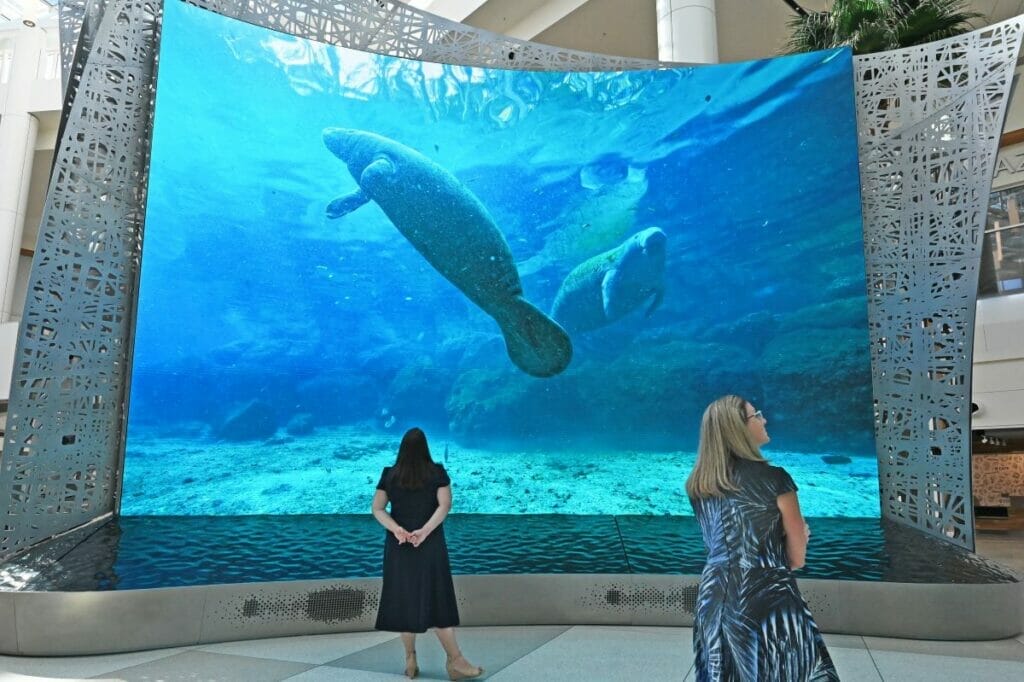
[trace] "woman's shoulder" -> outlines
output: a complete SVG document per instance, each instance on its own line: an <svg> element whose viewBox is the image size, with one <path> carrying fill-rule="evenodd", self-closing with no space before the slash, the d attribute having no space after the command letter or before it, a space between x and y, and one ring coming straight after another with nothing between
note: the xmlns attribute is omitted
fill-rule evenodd
<svg viewBox="0 0 1024 682"><path fill-rule="evenodd" d="M771 464L767 461L763 463L763 477L770 485L774 494L779 495L789 492L794 492L798 489L792 477L784 467Z"/></svg>
<svg viewBox="0 0 1024 682"><path fill-rule="evenodd" d="M738 459L734 463L734 471L739 471L742 478L752 483L757 482L766 482L775 494L798 490L792 478L784 467L775 465L766 460L759 461Z"/></svg>
<svg viewBox="0 0 1024 682"><path fill-rule="evenodd" d="M444 466L439 463L435 463L435 480L437 483L438 487L443 487L451 484L451 480Z"/></svg>
<svg viewBox="0 0 1024 682"><path fill-rule="evenodd" d="M390 481L390 472L392 467L386 465L383 469L377 485L377 489L387 491L388 485Z"/></svg>
<svg viewBox="0 0 1024 682"><path fill-rule="evenodd" d="M733 464L737 466L759 474L774 474L778 472L785 472L784 468L780 466L774 465L767 459L759 460L751 460L738 457L734 457Z"/></svg>

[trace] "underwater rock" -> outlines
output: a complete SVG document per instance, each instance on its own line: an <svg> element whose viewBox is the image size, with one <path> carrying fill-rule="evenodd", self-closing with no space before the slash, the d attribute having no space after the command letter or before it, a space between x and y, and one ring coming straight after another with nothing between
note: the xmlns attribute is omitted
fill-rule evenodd
<svg viewBox="0 0 1024 682"><path fill-rule="evenodd" d="M489 368L499 370L507 367L507 363L504 359L504 344L502 338L499 334L476 332L464 332L449 337L441 344L440 351L437 356L437 364L446 367L455 367L459 369Z"/></svg>
<svg viewBox="0 0 1024 682"><path fill-rule="evenodd" d="M286 427L286 432L291 435L295 436L308 435L314 431L314 423L313 416L308 413L300 413L292 416Z"/></svg>
<svg viewBox="0 0 1024 682"><path fill-rule="evenodd" d="M648 303L646 314L648 318L660 304L664 294L666 235L660 228L652 227L637 233L617 247L591 258L574 268L560 285L550 315L571 334L595 329L608 325Z"/></svg>
<svg viewBox="0 0 1024 682"><path fill-rule="evenodd" d="M495 442L505 439L522 444L524 438L541 447L546 443L670 448L696 448L696 443L680 443L682 434L693 434L707 404L725 392L737 392L756 400L760 393L753 358L737 346L675 341L651 348L634 346L617 359L584 361L550 382L538 383L518 376L491 370L472 370L462 373L454 383L447 405L451 431L465 444L483 443L493 447Z"/></svg>
<svg viewBox="0 0 1024 682"><path fill-rule="evenodd" d="M810 451L865 455L874 455L874 434L868 332L865 328L809 329L783 333L771 340L760 357L759 370L764 393L762 408L768 419L768 431L777 446L790 451ZM806 414L813 414L815 419L807 419Z"/></svg>
<svg viewBox="0 0 1024 682"><path fill-rule="evenodd" d="M327 208L328 218L339 218L372 200L380 207L399 231L436 270L458 288L470 300L497 322L505 339L508 356L517 367L534 377L551 377L564 371L572 357L572 344L564 330L524 298L520 278L507 241L477 197L448 171L418 152L389 138L360 130L327 128L322 135L328 149L345 163L359 187L356 192L333 201Z"/></svg>
<svg viewBox="0 0 1024 682"><path fill-rule="evenodd" d="M801 308L791 313L780 316L779 331L785 332L817 328L823 329L847 327L854 329L866 329L868 324L867 317L867 305L866 298L862 295L830 301Z"/></svg>
<svg viewBox="0 0 1024 682"><path fill-rule="evenodd" d="M310 414L315 425L334 425L358 422L374 416L380 404L380 391L371 373L336 371L318 376L302 383L297 387L298 401L296 412Z"/></svg>
<svg viewBox="0 0 1024 682"><path fill-rule="evenodd" d="M459 436L466 445L485 444L488 439L507 434L509 411L525 409L528 405L525 384L499 369L471 369L457 376L445 405L449 420L449 428L453 435Z"/></svg>
<svg viewBox="0 0 1024 682"><path fill-rule="evenodd" d="M277 415L273 408L260 400L252 400L237 408L229 415L216 431L216 436L221 439L232 441L262 440L273 436L277 428Z"/></svg>
<svg viewBox="0 0 1024 682"><path fill-rule="evenodd" d="M752 356L738 346L677 340L654 347L636 347L609 364L596 364L581 376L580 394L586 396L596 422L592 427L610 431L608 437L627 444L674 448L695 448L697 443L679 443L681 434L694 434L706 406L713 400L726 393L738 393L756 400L760 390Z"/></svg>
<svg viewBox="0 0 1024 682"><path fill-rule="evenodd" d="M746 315L738 319L708 326L699 335L699 339L717 342L722 342L741 346L756 355L760 354L764 347L775 334L779 324L778 315L767 311L761 310Z"/></svg>
<svg viewBox="0 0 1024 682"><path fill-rule="evenodd" d="M821 458L824 463L831 465L837 465L848 464L852 462L851 457L840 455L823 455Z"/></svg>
<svg viewBox="0 0 1024 682"><path fill-rule="evenodd" d="M835 278L824 290L825 295L831 298L841 298L859 296L863 301L866 291L866 286L865 277L857 276L844 276Z"/></svg>
<svg viewBox="0 0 1024 682"><path fill-rule="evenodd" d="M400 370L392 382L386 394L386 399L390 412L400 417L404 424L448 425L446 403L454 378L454 373L439 367L429 358L421 357L415 359Z"/></svg>

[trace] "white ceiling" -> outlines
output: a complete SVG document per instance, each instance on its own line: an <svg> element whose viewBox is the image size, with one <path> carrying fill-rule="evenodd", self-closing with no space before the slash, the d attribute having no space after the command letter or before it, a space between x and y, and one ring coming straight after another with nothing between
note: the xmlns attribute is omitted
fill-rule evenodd
<svg viewBox="0 0 1024 682"><path fill-rule="evenodd" d="M0 0L0 25L15 23L20 23L26 20L37 23L57 13L58 0Z"/></svg>

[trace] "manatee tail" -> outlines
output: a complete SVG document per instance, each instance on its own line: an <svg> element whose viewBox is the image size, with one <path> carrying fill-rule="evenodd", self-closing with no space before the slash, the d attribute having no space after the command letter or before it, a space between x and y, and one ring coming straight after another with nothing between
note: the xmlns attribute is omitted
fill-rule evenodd
<svg viewBox="0 0 1024 682"><path fill-rule="evenodd" d="M540 310L519 296L510 301L500 315L495 316L504 336L508 355L515 365L531 376L544 378L554 376L567 369L572 357L572 343L565 330Z"/></svg>

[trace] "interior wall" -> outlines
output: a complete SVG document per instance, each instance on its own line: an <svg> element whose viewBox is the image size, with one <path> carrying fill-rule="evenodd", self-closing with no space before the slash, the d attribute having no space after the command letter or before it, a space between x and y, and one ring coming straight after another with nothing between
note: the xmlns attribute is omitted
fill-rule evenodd
<svg viewBox="0 0 1024 682"><path fill-rule="evenodd" d="M635 0L625 3L620 0L591 0L531 39L537 42L572 49L637 58L656 60L658 56L657 21L654 0Z"/></svg>
<svg viewBox="0 0 1024 682"><path fill-rule="evenodd" d="M1009 454L995 454L975 455L972 459L972 482L974 494L974 505L979 506L1006 507L1011 506L1011 497L1024 497L1024 453L1011 453Z"/></svg>

